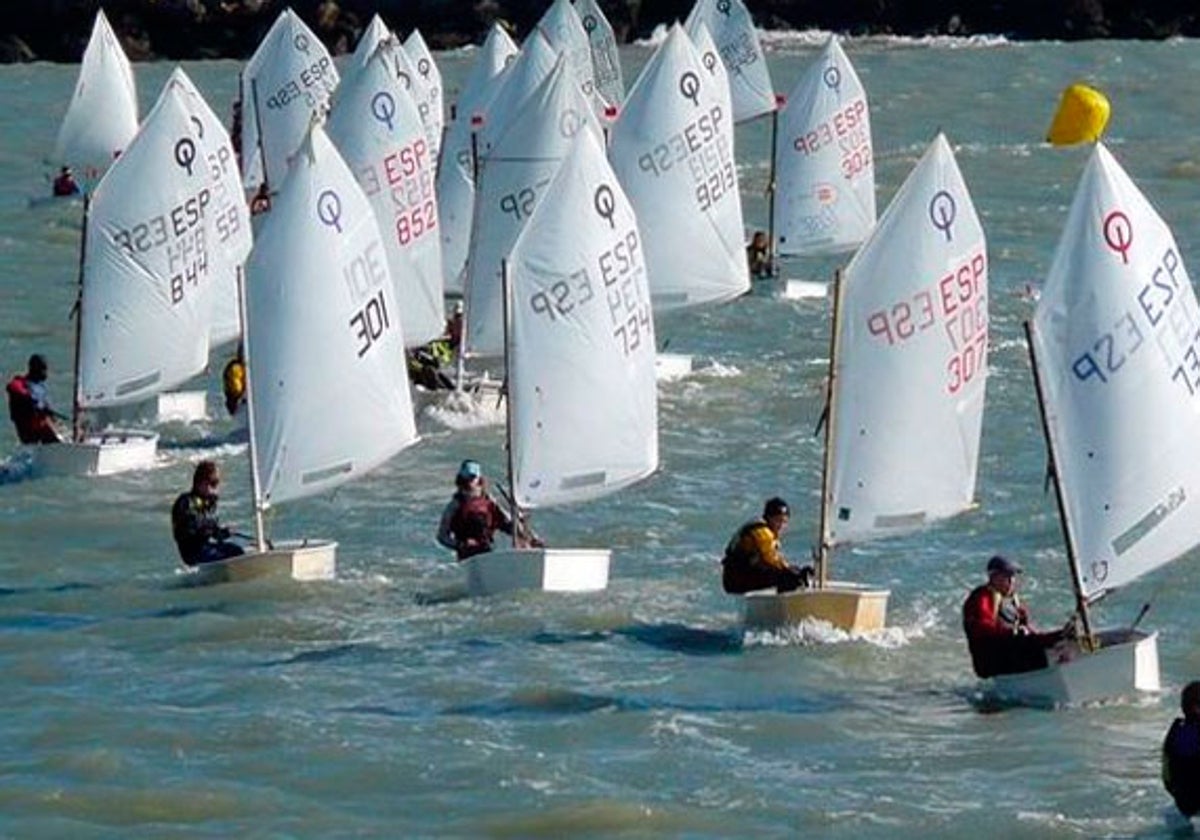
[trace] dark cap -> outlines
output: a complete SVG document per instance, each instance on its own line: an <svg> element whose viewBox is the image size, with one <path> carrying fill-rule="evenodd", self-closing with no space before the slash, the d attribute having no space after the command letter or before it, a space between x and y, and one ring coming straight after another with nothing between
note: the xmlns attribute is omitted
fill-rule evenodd
<svg viewBox="0 0 1200 840"><path fill-rule="evenodd" d="M987 566L987 571L989 574L996 573L1001 573L1009 575L1014 575L1021 574L1023 570L1019 564L1000 555L994 555L989 560Z"/></svg>
<svg viewBox="0 0 1200 840"><path fill-rule="evenodd" d="M34 353L28 358L28 368L30 372L43 372L47 371L47 364L45 359L42 355Z"/></svg>
<svg viewBox="0 0 1200 840"><path fill-rule="evenodd" d="M457 475L457 479L464 480L478 478L482 476L482 470L481 466L477 461L468 459L463 461L460 466Z"/></svg>
<svg viewBox="0 0 1200 840"><path fill-rule="evenodd" d="M763 514L764 518L779 515L790 516L790 508L786 501L779 497L773 497L765 503Z"/></svg>

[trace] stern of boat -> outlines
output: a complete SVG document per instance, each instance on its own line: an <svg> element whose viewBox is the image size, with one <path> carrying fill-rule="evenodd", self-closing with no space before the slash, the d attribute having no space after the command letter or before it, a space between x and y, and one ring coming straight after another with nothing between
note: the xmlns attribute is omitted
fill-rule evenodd
<svg viewBox="0 0 1200 840"><path fill-rule="evenodd" d="M277 541L271 549L262 552L250 551L240 556L187 568L187 573L199 584L237 582L266 577L279 577L302 581L333 580L336 574L336 556L337 542L323 540Z"/></svg>
<svg viewBox="0 0 1200 840"><path fill-rule="evenodd" d="M761 590L744 595L744 622L749 630L774 630L808 621L824 621L839 629L849 633L862 633L880 630L885 626L887 606L890 591L846 582L834 581L819 589L804 589L786 593L778 593L773 590Z"/></svg>
<svg viewBox="0 0 1200 840"><path fill-rule="evenodd" d="M583 592L604 590L607 586L611 551L602 549L526 548L494 551L472 557L461 562L466 567L468 592L473 596L486 596L514 590L529 589L551 592Z"/></svg>
<svg viewBox="0 0 1200 840"><path fill-rule="evenodd" d="M155 466L159 435L154 432L138 430L111 430L100 433L90 433L80 442L70 441L32 446L34 472L39 475L58 476L104 476L129 471L147 469Z"/></svg>

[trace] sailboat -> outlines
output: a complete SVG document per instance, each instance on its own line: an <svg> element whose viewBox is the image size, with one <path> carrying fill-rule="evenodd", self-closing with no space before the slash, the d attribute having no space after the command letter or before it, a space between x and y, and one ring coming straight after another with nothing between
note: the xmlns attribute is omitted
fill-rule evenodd
<svg viewBox="0 0 1200 840"><path fill-rule="evenodd" d="M1090 608L1101 598L1180 557L1200 541L1200 520L1194 506L1200 495L1200 468L1194 456L1200 433L1200 386L1195 365L1200 309L1170 228L1102 143L1097 143L1086 165L1033 317L1026 327L1067 556L1067 570L1074 589L1079 640L1042 670L993 678L999 696L1039 704L1071 704L1160 689L1156 634L1130 627L1096 630Z"/></svg>
<svg viewBox="0 0 1200 840"><path fill-rule="evenodd" d="M836 283L825 435L816 584L813 588L784 594L766 591L745 595L746 624L756 628L770 628L812 619L823 620L851 633L876 630L885 626L888 590L830 578L835 547L909 532L973 508L987 369L988 301L988 260L984 233L946 137L939 132L896 195L878 225Z"/></svg>
<svg viewBox="0 0 1200 840"><path fill-rule="evenodd" d="M876 219L874 163L868 103L862 83L835 36L831 36L818 58L805 71L776 115L770 201L770 240L776 256L808 256L846 252L858 247L871 231ZM790 281L784 292L785 298L825 294L823 286L815 290L811 281Z"/></svg>
<svg viewBox="0 0 1200 840"><path fill-rule="evenodd" d="M589 42L594 80L596 90L607 106L619 109L624 99L625 89L617 41L612 26L596 0L574 0L574 7L581 21Z"/></svg>
<svg viewBox="0 0 1200 840"><path fill-rule="evenodd" d="M329 52L295 12L286 7L271 26L239 77L239 98L243 107L242 141L243 157L242 162L244 186L248 190L257 190L264 182L273 191L274 180L281 178L286 169L288 156L300 145L314 113L324 113L340 76Z"/></svg>
<svg viewBox="0 0 1200 840"><path fill-rule="evenodd" d="M696 0L683 25L690 37L695 41L702 23L708 29L728 73L732 100L733 122L740 123L774 112L776 105L775 96L765 56L750 14L742 0Z"/></svg>
<svg viewBox="0 0 1200 840"><path fill-rule="evenodd" d="M55 162L75 168L85 191L96 185L114 160L128 145L138 130L138 103L133 70L103 11L98 9L88 44L84 52L74 92L58 134L54 152Z"/></svg>
<svg viewBox="0 0 1200 840"><path fill-rule="evenodd" d="M610 551L605 549L517 548L525 510L590 501L622 489L652 474L658 465L657 400L654 367L654 336L642 243L634 213L606 159L600 142L591 131L580 131L504 263L505 351L509 397L507 413L508 469L514 507L514 547L465 559L469 592L478 596L520 588L560 591L594 591L607 587Z"/></svg>
<svg viewBox="0 0 1200 840"><path fill-rule="evenodd" d="M241 556L188 569L202 582L235 580L280 573L299 580L329 579L335 575L337 543L330 540L268 541L263 516L273 506L333 489L366 473L418 440L405 368L399 302L390 275L375 214L352 173L318 124L314 123L296 154L248 260L244 290L244 337L247 362L247 409L250 430L249 461L255 517L256 549Z"/></svg>
<svg viewBox="0 0 1200 840"><path fill-rule="evenodd" d="M177 386L204 369L208 359L214 269L220 264L209 236L208 213L216 211L211 173L185 86L171 78L132 142L86 202L77 315L72 441L37 448L34 468L54 473L103 474L153 466L158 434L146 431L86 432L83 411L137 403Z"/></svg>
<svg viewBox="0 0 1200 840"><path fill-rule="evenodd" d="M402 49L415 72L414 81L411 93L428 137L435 171L440 160L442 139L445 132L445 109L442 76L433 55L419 30L414 28L402 44Z"/></svg>
<svg viewBox="0 0 1200 840"><path fill-rule="evenodd" d="M684 29L677 23L643 69L610 133L609 158L637 213L645 240L647 268L656 319L667 313L702 304L730 301L751 289L743 243L743 218L734 153L734 133L727 85L721 75L709 70ZM668 361L675 369L659 370L663 378L691 371L691 356L671 354Z"/></svg>

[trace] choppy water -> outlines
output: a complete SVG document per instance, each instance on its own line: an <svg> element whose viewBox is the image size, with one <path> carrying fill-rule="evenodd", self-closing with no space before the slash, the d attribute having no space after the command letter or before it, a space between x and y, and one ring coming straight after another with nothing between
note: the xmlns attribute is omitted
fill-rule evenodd
<svg viewBox="0 0 1200 840"><path fill-rule="evenodd" d="M1025 308L1014 292L1046 269L1087 151L1040 145L1062 87L1082 78L1106 90L1114 106L1109 146L1173 226L1188 264L1198 271L1200 160L1197 42L1032 44L851 40L845 45L871 96L882 208L939 127L951 138L991 241L993 349L977 512L919 535L864 547L838 561L848 575L892 587L889 631L874 639L742 636L736 602L719 592L716 559L730 531L778 492L796 508L786 548L801 558L815 529L820 448L813 435L829 325L825 306L757 295L673 322L660 337L717 364L708 372L661 388L662 472L640 486L594 505L541 513L537 525L551 541L612 546L613 582L601 596L445 599L461 579L431 540L458 459L476 456L495 474L503 468L500 428L454 431L423 417L424 441L368 478L331 496L286 505L272 520L272 533L340 539L338 581L306 586L269 583L190 589L177 584L167 510L200 457L220 457L226 473L225 519L250 523L244 448L226 441L233 424L165 428L160 469L100 480L14 480L0 487L0 835L15 837L673 836L980 837L1166 836L1156 754L1182 684L1200 673L1193 591L1200 583L1200 567L1191 556L1110 599L1101 615L1123 622L1151 598L1166 687L1162 697L1066 712L982 711L958 624L958 607L989 554L1000 549L1025 561L1028 596L1047 625L1066 619L1071 600L1053 501L1041 491L1045 459L1019 327ZM51 147L77 68L41 65L0 67L0 360L14 371L34 349L49 356L58 403L67 404L80 207L27 203L48 190L41 159ZM740 128L738 149L748 225L765 227L768 127L766 121ZM787 90L815 52L816 39L773 39L770 59L778 90ZM232 61L185 65L218 112L227 115L238 68ZM143 103L150 104L171 67L136 66ZM827 278L834 260L789 263L791 277ZM450 89L464 77L468 56L439 56ZM627 76L649 56L645 46L626 51ZM2 456L17 452L15 436L4 431Z"/></svg>

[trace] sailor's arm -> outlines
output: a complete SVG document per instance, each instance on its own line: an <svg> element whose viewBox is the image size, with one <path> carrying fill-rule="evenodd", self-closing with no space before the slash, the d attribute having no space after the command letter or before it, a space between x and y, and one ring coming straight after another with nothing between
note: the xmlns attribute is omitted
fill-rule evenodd
<svg viewBox="0 0 1200 840"><path fill-rule="evenodd" d="M440 521L436 537L438 543L443 546L451 550L456 550L458 546L458 541L456 536L451 529L451 524L458 505L457 499L452 499L445 508Z"/></svg>
<svg viewBox="0 0 1200 840"><path fill-rule="evenodd" d="M785 570L789 569L790 565L778 549L778 543L772 531L767 526L763 525L752 530L750 535L754 542L757 555L765 565L776 569Z"/></svg>

